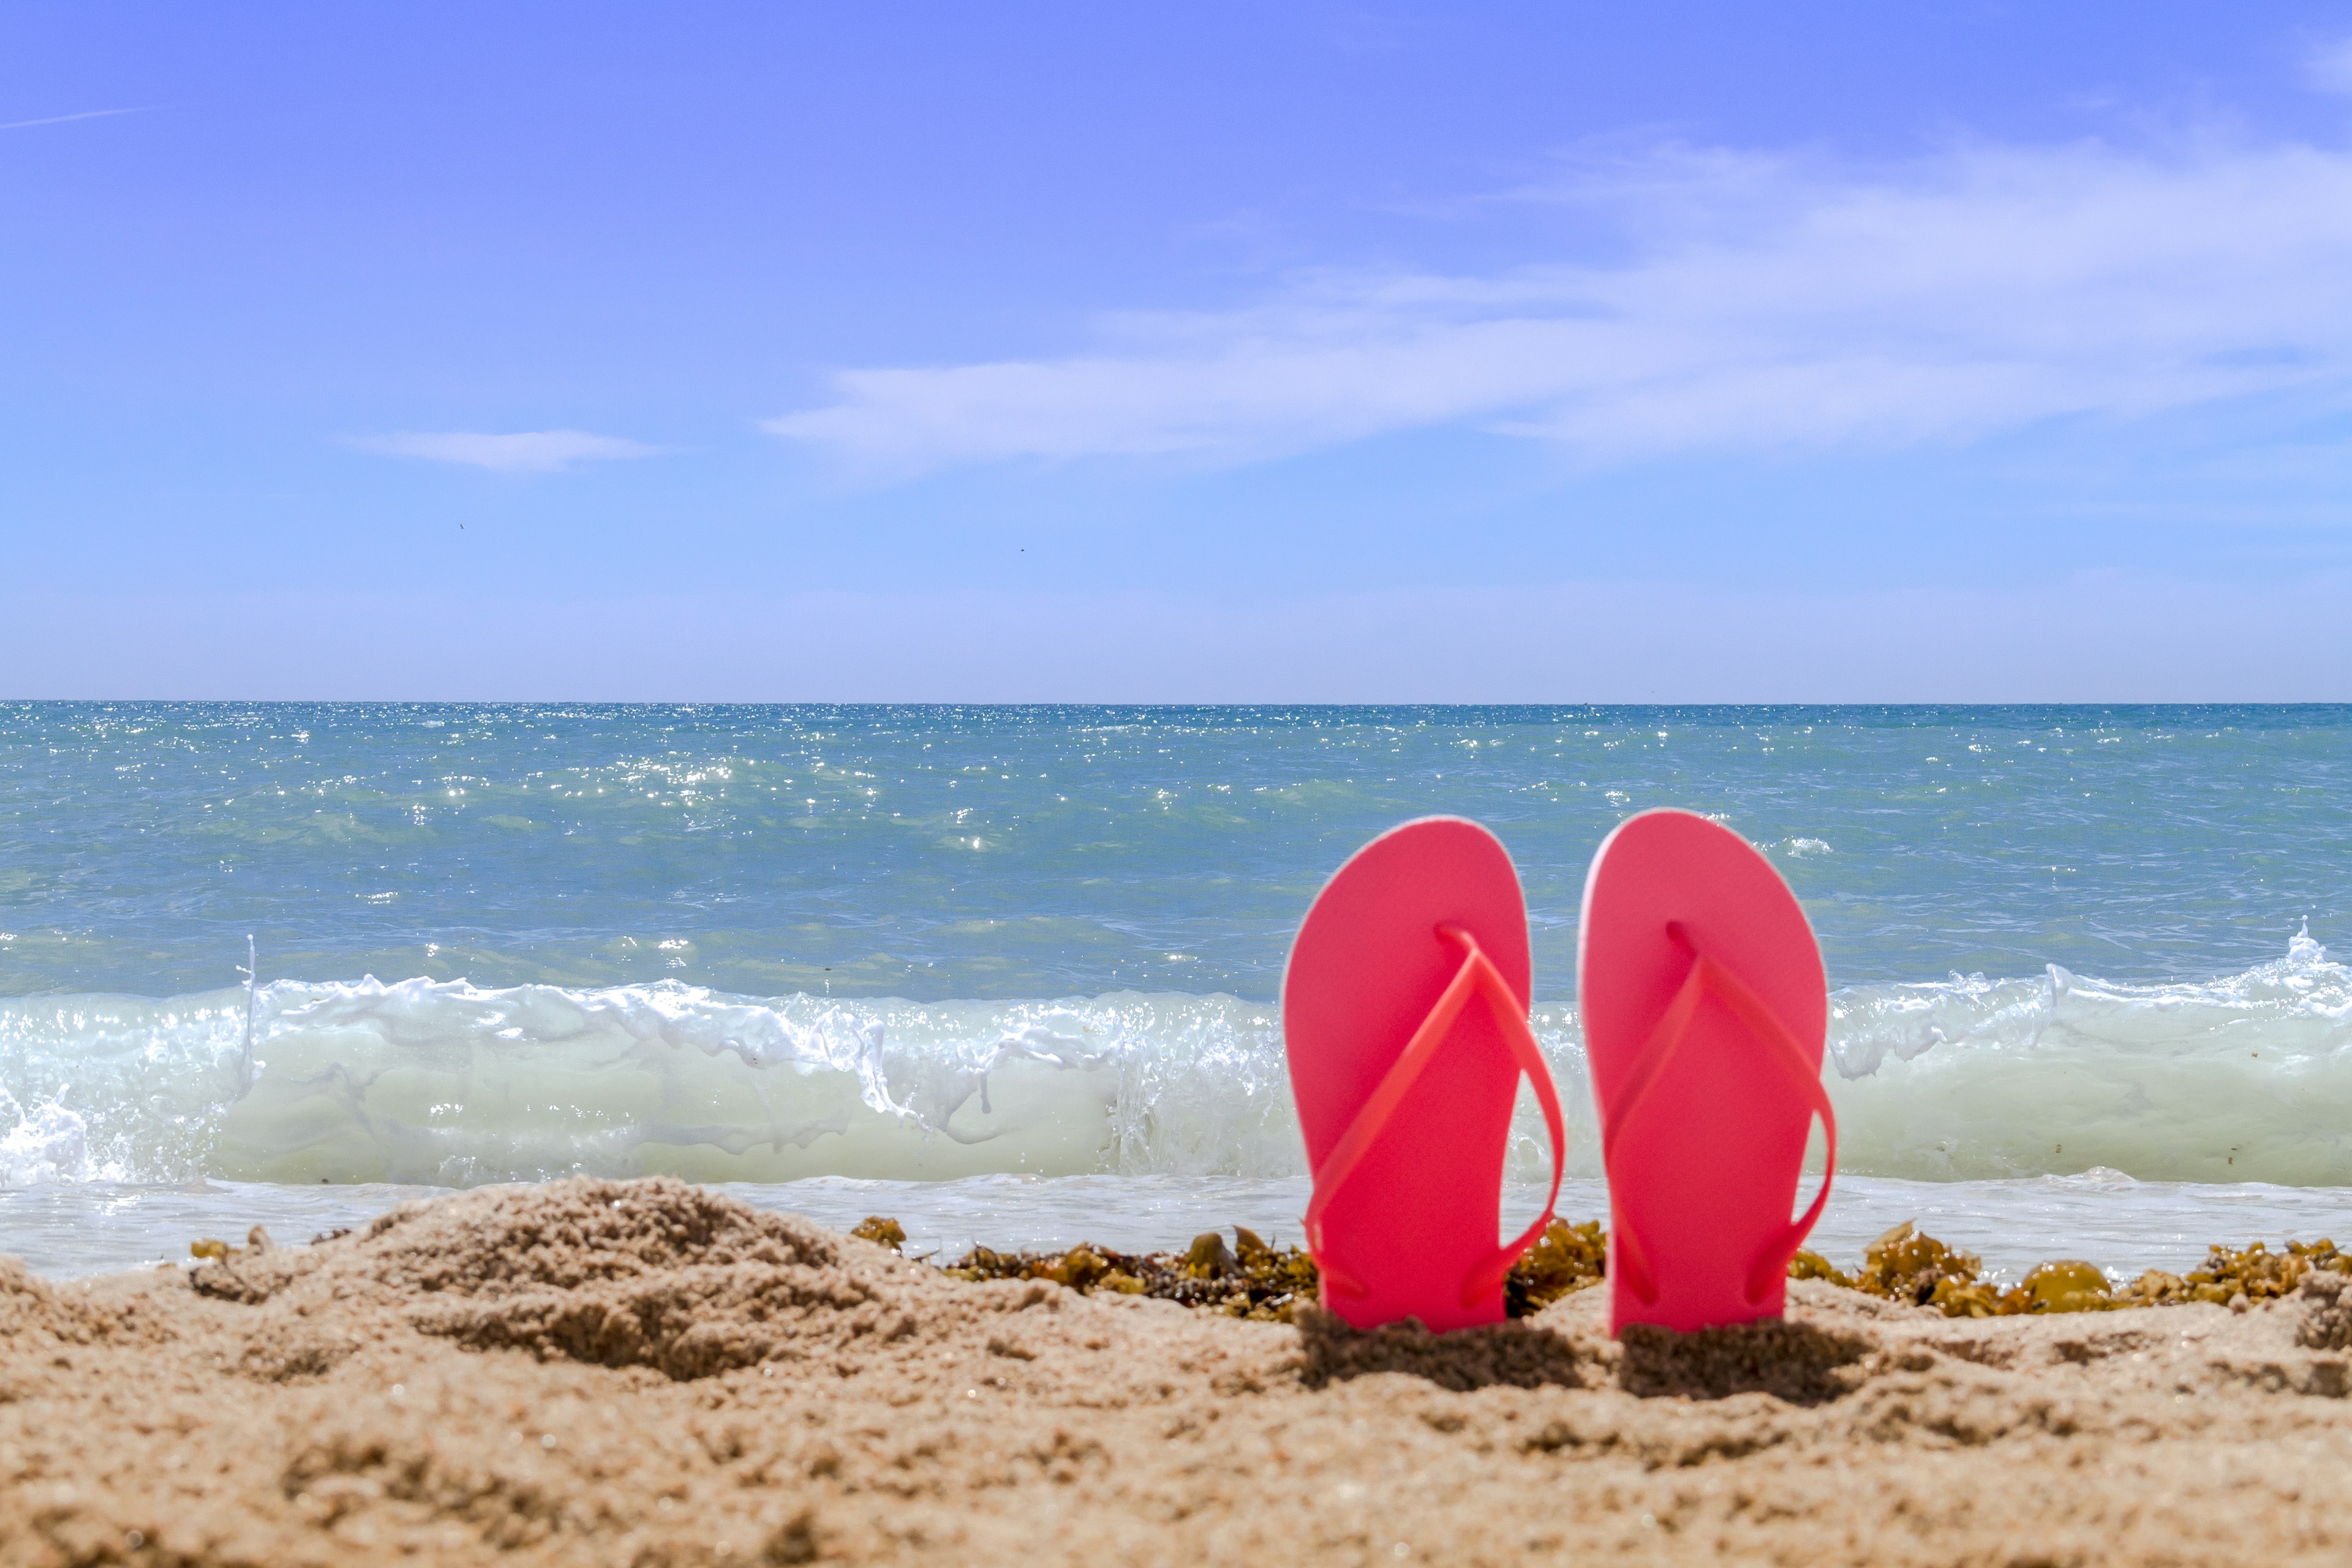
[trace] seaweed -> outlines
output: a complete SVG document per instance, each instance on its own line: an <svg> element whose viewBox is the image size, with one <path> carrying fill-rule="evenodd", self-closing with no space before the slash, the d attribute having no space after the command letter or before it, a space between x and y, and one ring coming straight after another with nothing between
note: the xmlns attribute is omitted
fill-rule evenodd
<svg viewBox="0 0 2352 1568"><path fill-rule="evenodd" d="M1916 1222L1906 1221L1882 1234L1865 1248L1861 1268L1853 1279L1852 1287L1870 1295L1923 1305L1937 1304L1939 1290L1949 1301L1978 1286L1980 1259L1916 1230ZM1963 1310L1950 1315L1985 1315Z"/></svg>
<svg viewBox="0 0 2352 1568"><path fill-rule="evenodd" d="M1102 1289L1176 1301L1185 1306L1256 1321L1289 1321L1295 1305L1314 1300L1320 1279L1311 1258L1299 1247L1276 1248L1245 1227L1235 1227L1235 1242L1228 1247L1221 1232L1202 1233L1183 1253L1126 1254L1085 1242L1059 1253L1003 1253L978 1246L943 1270L952 1278L967 1279L1046 1279L1085 1294Z"/></svg>
<svg viewBox="0 0 2352 1568"><path fill-rule="evenodd" d="M1858 1289L1853 1279L1838 1268L1819 1253L1801 1248L1791 1258L1788 1269L1788 1278L1792 1280L1821 1279L1843 1288Z"/></svg>
<svg viewBox="0 0 2352 1568"><path fill-rule="evenodd" d="M2036 1267L2026 1275L2017 1289L2032 1300L2031 1311L2059 1312L2110 1310L2125 1304L2115 1298L2112 1286L2103 1270L2088 1261L2070 1259L2046 1262Z"/></svg>
<svg viewBox="0 0 2352 1568"><path fill-rule="evenodd" d="M901 1252L907 1238L906 1230L897 1219L870 1215L849 1231L850 1236L883 1246L892 1252Z"/></svg>
<svg viewBox="0 0 2352 1568"><path fill-rule="evenodd" d="M1958 1318L2095 1311L2203 1302L2234 1307L2287 1296L2315 1269L2352 1275L2352 1257L2339 1252L2331 1240L2288 1244L2276 1253L2259 1241L2239 1249L2213 1244L2203 1266L2185 1276L2150 1269L2128 1285L2116 1288L2095 1264L2078 1259L2050 1260L2031 1270L2018 1285L2005 1289L1979 1279L1980 1260L1916 1231L1910 1221L1881 1236L1866 1251L1862 1274L1850 1281L1815 1255L1801 1253L1790 1268L1791 1278L1824 1278L1889 1299L1906 1299Z"/></svg>
<svg viewBox="0 0 2352 1568"><path fill-rule="evenodd" d="M1980 1278L1981 1259L1917 1230L1915 1222L1907 1221L1883 1234L1865 1249L1862 1269L1849 1281L1831 1268L1827 1274L1800 1274L1792 1264L1791 1278L1822 1277L1879 1297L1937 1309L1950 1317L1978 1318L2106 1310L2128 1304L2115 1298L2105 1274L2092 1263L2075 1259L2056 1260L2037 1266L2018 1285L2005 1289Z"/></svg>
<svg viewBox="0 0 2352 1568"><path fill-rule="evenodd" d="M1514 1264L1505 1280L1506 1315L1515 1318L1529 1315L1556 1301L1602 1280L1606 1276L1607 1254L1606 1234L1597 1220L1574 1224L1555 1218L1534 1246Z"/></svg>
<svg viewBox="0 0 2352 1568"><path fill-rule="evenodd" d="M2075 1258L2046 1261L2009 1288L1982 1279L1981 1259L1920 1231L1908 1220L1873 1240L1852 1274L1809 1249L1796 1252L1787 1269L1790 1280L1814 1280L1965 1318L2081 1312L2205 1302L2237 1307L2292 1294L2316 1269L2352 1277L2352 1258L2329 1241L2288 1244L2275 1253L2259 1241L2239 1249L2214 1244L2204 1265L2185 1277L2151 1269L2128 1285L2116 1287L2095 1264ZM1140 1295L1252 1321L1293 1321L1296 1309L1317 1301L1320 1279L1313 1258L1300 1247L1274 1247L1246 1227L1235 1226L1232 1244L1218 1230L1201 1234L1184 1251L1127 1254L1085 1243L1057 1253L1002 1253L979 1246L943 1270L957 1279L1048 1279L1085 1294L1100 1289ZM1555 1220L1505 1278L1506 1316L1521 1319L1605 1279L1608 1236L1599 1222ZM905 1234L896 1221L875 1215L852 1233L897 1248Z"/></svg>
<svg viewBox="0 0 2352 1568"><path fill-rule="evenodd" d="M1222 1232L1202 1232L1182 1252L1122 1253L1085 1242L1059 1253L1002 1252L978 1246L943 1270L965 1280L1049 1279L1084 1294L1101 1289L1140 1295L1252 1321L1291 1321L1296 1307L1318 1300L1320 1274L1310 1254L1297 1247L1276 1247L1245 1226L1235 1226L1230 1245ZM1507 1316L1521 1318L1601 1279L1605 1272L1605 1236L1598 1223L1556 1221L1510 1271L1505 1285ZM869 1220L867 1226L894 1224L884 1220Z"/></svg>
<svg viewBox="0 0 2352 1568"><path fill-rule="evenodd" d="M246 1246L238 1247L216 1238L203 1238L191 1242L189 1249L190 1257L199 1259L209 1259L224 1263L234 1258L273 1250L274 1244L265 1226L256 1225L249 1229Z"/></svg>
<svg viewBox="0 0 2352 1568"><path fill-rule="evenodd" d="M2280 1298L2297 1290L2305 1278L2316 1270L2352 1275L2352 1256L2338 1251L2331 1239L2309 1243L2286 1243L2282 1252L2273 1253L2260 1241L2241 1248L2211 1244L2204 1265L2184 1276L2151 1269L2122 1290L2123 1304L2136 1306L2204 1302L2235 1307L2242 1297L2247 1304Z"/></svg>
<svg viewBox="0 0 2352 1568"><path fill-rule="evenodd" d="M1319 1270L1310 1254L1299 1247L1275 1248L1246 1227L1235 1226L1235 1260L1242 1276L1267 1292L1270 1299L1313 1300L1319 1292ZM1286 1304L1283 1316L1287 1319L1288 1310Z"/></svg>

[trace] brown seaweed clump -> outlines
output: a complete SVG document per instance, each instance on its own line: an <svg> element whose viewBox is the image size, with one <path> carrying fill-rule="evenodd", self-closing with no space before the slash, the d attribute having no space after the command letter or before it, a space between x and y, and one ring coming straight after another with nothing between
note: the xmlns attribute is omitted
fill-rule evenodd
<svg viewBox="0 0 2352 1568"><path fill-rule="evenodd" d="M2123 1290L2121 1304L2135 1306L2205 1302L2232 1306L2278 1299L2295 1292L2308 1275L2317 1272L2352 1274L2352 1256L2339 1252L2331 1239L2309 1243L2286 1243L2282 1252L2273 1253L2261 1241L2239 1249L2212 1244L2204 1265L2185 1276L2150 1269Z"/></svg>
<svg viewBox="0 0 2352 1568"><path fill-rule="evenodd" d="M1515 1318L1528 1315L1605 1279L1607 1258L1606 1234L1597 1220L1574 1224L1556 1218L1532 1247L1514 1265L1505 1280L1506 1315Z"/></svg>
<svg viewBox="0 0 2352 1568"><path fill-rule="evenodd" d="M903 1226L897 1219L871 1215L849 1231L850 1236L883 1246L894 1252L902 1252L907 1237Z"/></svg>
<svg viewBox="0 0 2352 1568"><path fill-rule="evenodd" d="M1247 1228L1236 1226L1234 1243L1229 1247L1220 1232L1202 1233L1183 1253L1126 1254L1084 1242L1061 1253L1000 1252L979 1246L943 1270L950 1277L969 1280L999 1279L1047 1279L1084 1294L1098 1290L1146 1296L1252 1321L1290 1321L1294 1306L1314 1300L1320 1277L1311 1258L1299 1247L1275 1248Z"/></svg>
<svg viewBox="0 0 2352 1568"><path fill-rule="evenodd" d="M2116 1299L2103 1269L2084 1260L2058 1260L2041 1264L2027 1274L2017 1289L2031 1300L2030 1311L2058 1312L2109 1310L2129 1304Z"/></svg>
<svg viewBox="0 0 2352 1568"><path fill-rule="evenodd" d="M1857 1270L1848 1274L1817 1252L1800 1250L1788 1266L1790 1280L1818 1280L1879 1298L1937 1310L1949 1318L1981 1318L2095 1311L2197 1302L2238 1306L2289 1296L2315 1273L2352 1277L2352 1258L2329 1242L2288 1243L2277 1253L2259 1242L2239 1249L2214 1245L2204 1266L2184 1277L2156 1269L2118 1289L2096 1265L2078 1258L2046 1261L2007 1289L1981 1278L1981 1259L1926 1234L1907 1220L1871 1242ZM1060 1253L1002 1253L978 1247L944 1270L958 1279L1049 1279L1083 1293L1108 1290L1147 1296L1254 1321L1293 1321L1294 1308L1318 1299L1319 1276L1312 1258L1299 1247L1276 1248L1243 1226L1230 1247L1221 1232L1203 1233L1182 1253L1124 1254L1085 1243ZM1598 1222L1555 1220L1509 1272L1504 1288L1507 1317L1525 1318L1606 1278L1608 1236ZM898 1222L876 1215L852 1233L895 1248L905 1239Z"/></svg>
<svg viewBox="0 0 2352 1568"><path fill-rule="evenodd" d="M226 1261L234 1258L260 1254L271 1250L274 1244L267 1228L257 1224L248 1230L247 1245L239 1247L216 1238L202 1238L192 1242L189 1248L190 1256L195 1259ZM337 1236L348 1234L348 1230L333 1233Z"/></svg>
<svg viewBox="0 0 2352 1568"><path fill-rule="evenodd" d="M1992 1316L1989 1311L1969 1310L1948 1311L1948 1304L1978 1304L1975 1293L1990 1289L1978 1282L1981 1260L1916 1230L1916 1222L1906 1221L1885 1232L1866 1247L1861 1268L1851 1281L1852 1287L1871 1295L1923 1305L1948 1305L1948 1316Z"/></svg>
<svg viewBox="0 0 2352 1568"><path fill-rule="evenodd" d="M1801 1249L1791 1257L1788 1270L1788 1278L1791 1280L1818 1279L1846 1289L1857 1289L1856 1282L1853 1278L1838 1268L1821 1254L1806 1249Z"/></svg>
<svg viewBox="0 0 2352 1568"><path fill-rule="evenodd" d="M2077 1259L2053 1260L2036 1267L2016 1286L2006 1289L1980 1279L1981 1260L1922 1232L1907 1221L1885 1232L1866 1248L1861 1271L1850 1279L1813 1255L1802 1254L1791 1267L1791 1278L1822 1278L1878 1297L1936 1308L1949 1317L1979 1318L2107 1310L2136 1303L2116 1299L2105 1274L2092 1263Z"/></svg>
<svg viewBox="0 0 2352 1568"><path fill-rule="evenodd" d="M2185 1276L2150 1269L2126 1287L2116 1288L2095 1264L2077 1259L2053 1260L2035 1267L2017 1286L2005 1289L1979 1279L1980 1260L1921 1233L1908 1221L1883 1235L1867 1248L1861 1273L1850 1279L1814 1254L1800 1253L1791 1265L1790 1277L1822 1279L1882 1297L1937 1308L1948 1316L1972 1318L2088 1311L2202 1302L2237 1307L2289 1296L2315 1270L2352 1276L2352 1259L2328 1240L2287 1244L2276 1253L2259 1241L2239 1249L2214 1244L2204 1266Z"/></svg>
<svg viewBox="0 0 2352 1568"><path fill-rule="evenodd" d="M1294 1308L1318 1299L1320 1274L1311 1256L1299 1247L1275 1247L1248 1228L1236 1226L1231 1246L1221 1232L1203 1232L1183 1252L1123 1253L1085 1243L1058 1253L1000 1252L979 1246L944 1269L950 1277L967 1279L1049 1279L1084 1294L1100 1289L1140 1295L1252 1321L1293 1321ZM1506 1277L1506 1315L1526 1317L1604 1278L1606 1237L1597 1222L1555 1221ZM852 1233L890 1245L889 1236L904 1240L898 1223L877 1216Z"/></svg>

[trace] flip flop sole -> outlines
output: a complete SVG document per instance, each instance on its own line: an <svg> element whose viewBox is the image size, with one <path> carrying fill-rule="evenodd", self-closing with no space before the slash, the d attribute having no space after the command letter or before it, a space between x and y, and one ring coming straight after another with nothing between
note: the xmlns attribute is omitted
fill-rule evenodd
<svg viewBox="0 0 2352 1568"><path fill-rule="evenodd" d="M1613 1327L1649 1322L1681 1331L1778 1316L1785 1305L1785 1261L1766 1258L1779 1237L1793 1250L1790 1217L1811 1116L1828 1104L1818 1085L1827 1017L1825 977L1817 942L1796 899L1770 863L1737 834L1691 812L1658 810L1628 818L1601 846L1587 882L1580 933L1580 1003L1593 1089L1603 1131L1612 1211L1610 1269ZM1623 1255L1627 1239L1639 1250L1632 1268Z"/></svg>
<svg viewBox="0 0 2352 1568"><path fill-rule="evenodd" d="M1467 931L1492 962L1524 1015L1531 973L1524 900L1507 852L1487 829L1464 819L1439 817L1411 822L1376 837L1332 876L1305 919L1285 970L1282 1016L1294 1093L1311 1168L1319 1172L1465 963L1463 951L1438 934L1447 925ZM1464 1279L1497 1250L1501 1182L1520 1066L1487 1008L1473 1004L1456 1016L1437 1054L1323 1211L1324 1305L1359 1328L1414 1317L1434 1331L1499 1321L1504 1314L1500 1282L1475 1302L1462 1301ZM1360 1296L1332 1288L1335 1272L1364 1289Z"/></svg>

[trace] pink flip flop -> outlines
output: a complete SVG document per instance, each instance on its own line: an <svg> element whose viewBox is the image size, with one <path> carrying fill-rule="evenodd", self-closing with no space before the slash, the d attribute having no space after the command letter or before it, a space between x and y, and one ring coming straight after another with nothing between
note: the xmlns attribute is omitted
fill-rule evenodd
<svg viewBox="0 0 2352 1568"><path fill-rule="evenodd" d="M1609 1248L1613 1331L1639 1322L1682 1331L1779 1316L1784 1308L1787 1264L1823 1210L1836 1161L1835 1118L1820 1077L1828 1012L1824 972L1817 942L1797 900L1773 867L1738 835L1691 812L1655 809L1621 823L1598 850L1585 889L1580 940L1580 1000L1613 1213ZM1827 1163L1820 1194L1801 1217L1790 1221L1811 1121L1817 1115L1827 1131Z"/></svg>
<svg viewBox="0 0 2352 1568"><path fill-rule="evenodd" d="M1484 826L1456 817L1412 821L1378 837L1348 860L1323 889L1304 921L1285 971L1282 1016L1292 1083L1315 1183L1304 1230L1321 1273L1323 1305L1359 1329L1412 1317L1437 1331L1501 1321L1505 1274L1549 1224L1565 1159L1564 1122L1548 1068L1528 1024L1530 966L1524 900L1507 852ZM1498 1246L1501 1181L1518 1079L1529 1077L1545 1114L1554 1155L1551 1195L1541 1216L1514 1241Z"/></svg>

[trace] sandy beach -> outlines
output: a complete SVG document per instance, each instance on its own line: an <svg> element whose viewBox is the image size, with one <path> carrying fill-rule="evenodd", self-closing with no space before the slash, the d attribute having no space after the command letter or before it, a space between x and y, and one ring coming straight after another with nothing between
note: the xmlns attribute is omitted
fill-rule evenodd
<svg viewBox="0 0 2352 1568"><path fill-rule="evenodd" d="M7 1564L468 1563L655 1564L895 1561L1074 1563L1571 1561L2044 1564L2342 1562L2352 1549L2352 1308L2336 1274L2242 1312L2211 1304L1972 1321L1800 1281L1784 1323L1688 1337L1607 1338L1599 1289L1501 1327L1437 1339L1410 1328L1359 1337L1311 1313L1300 1325L1235 1321L1160 1301L1028 1281L961 1281L871 1244L677 1183L574 1181L410 1205L347 1237L178 1268L53 1286L0 1264L0 1562Z"/></svg>

